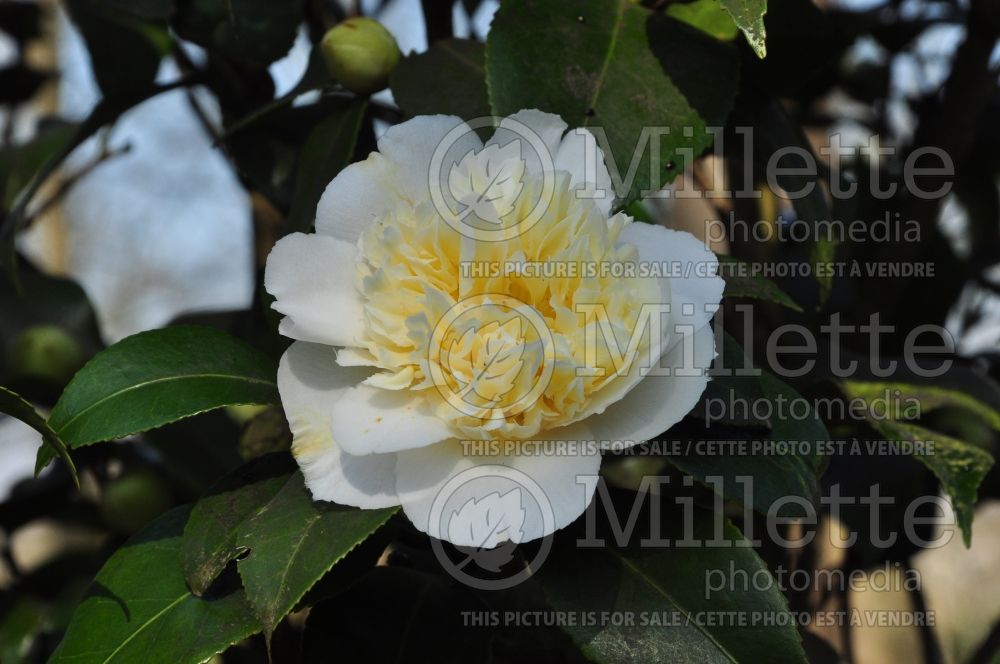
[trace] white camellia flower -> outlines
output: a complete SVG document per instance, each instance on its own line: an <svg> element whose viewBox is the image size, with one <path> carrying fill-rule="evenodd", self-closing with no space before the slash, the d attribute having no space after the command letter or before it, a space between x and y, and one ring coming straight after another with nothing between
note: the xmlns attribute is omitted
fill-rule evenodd
<svg viewBox="0 0 1000 664"><path fill-rule="evenodd" d="M577 479L599 473L602 448L646 441L680 421L697 404L716 350L710 319L724 291L714 255L693 235L634 221L622 213L611 215L611 179L591 133L570 130L558 116L528 109L505 119L486 145L456 116L421 116L390 128L378 142L379 151L343 170L329 185L318 205L315 234L294 233L277 242L267 262L265 285L283 316L279 331L295 340L280 362L278 385L294 438L292 449L314 498L364 508L401 506L418 529L458 545L483 546L483 540L462 528L444 528L433 517L435 499L454 477L477 466L489 466L496 481L463 487L471 513L492 511L490 518L509 527L502 537L491 531L488 544L536 539L573 522L589 505L595 484ZM481 239L451 221L431 192L436 182L451 189L456 207L474 215L483 231L516 229L497 240ZM529 477L551 506L548 518L527 514L502 480ZM576 441L551 453L522 453L508 441ZM670 305L658 333L644 316L645 306ZM448 173L432 174L443 142L451 141ZM639 327L650 329L635 342L633 355L623 355ZM564 266L557 270L506 269L510 266ZM496 447L469 445L469 441L495 441Z"/></svg>

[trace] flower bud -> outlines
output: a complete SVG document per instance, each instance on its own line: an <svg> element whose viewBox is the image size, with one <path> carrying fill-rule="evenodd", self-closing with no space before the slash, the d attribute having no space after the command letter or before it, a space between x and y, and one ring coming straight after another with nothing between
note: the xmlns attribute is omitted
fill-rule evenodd
<svg viewBox="0 0 1000 664"><path fill-rule="evenodd" d="M144 525L170 508L173 503L169 490L163 481L150 471L129 472L105 485L100 507L101 514L106 523L116 531L128 534L138 531Z"/></svg>
<svg viewBox="0 0 1000 664"><path fill-rule="evenodd" d="M11 351L11 365L15 374L21 377L39 379L61 384L69 380L75 372L82 365L84 358L83 351L79 343L60 327L55 325L37 325L25 329L14 341Z"/></svg>
<svg viewBox="0 0 1000 664"><path fill-rule="evenodd" d="M396 67L401 57L399 48L393 36L378 22L373 19L362 17L355 17L343 21L328 31L321 41L322 54L331 75L348 89L359 94L369 94L385 87L390 74Z"/></svg>

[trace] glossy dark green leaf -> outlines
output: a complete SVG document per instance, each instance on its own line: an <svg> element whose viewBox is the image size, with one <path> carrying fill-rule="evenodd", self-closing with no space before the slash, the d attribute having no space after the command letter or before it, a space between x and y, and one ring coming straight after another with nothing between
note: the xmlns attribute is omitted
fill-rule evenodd
<svg viewBox="0 0 1000 664"><path fill-rule="evenodd" d="M818 491L818 478L822 465L822 445L831 438L823 423L799 393L772 375L763 372L760 380L766 402L759 406L769 408L771 431L766 435L757 435L752 431L734 431L726 433L726 440L733 439L739 446L723 446L707 454L699 453L694 446L689 453L669 456L669 461L682 470L733 500L752 504L753 508L764 514L779 499L794 496L812 503ZM802 516L804 508L796 503L786 503L781 516ZM727 399L744 399L737 393L722 396ZM752 477L752 488L738 479Z"/></svg>
<svg viewBox="0 0 1000 664"><path fill-rule="evenodd" d="M299 159L291 207L287 221L289 231L306 231L311 229L320 197L328 184L351 160L367 105L366 100L355 100L336 111L315 127L307 138Z"/></svg>
<svg viewBox="0 0 1000 664"><path fill-rule="evenodd" d="M49 662L55 664L70 663L77 664L125 662L138 662L172 664L199 664L260 629L254 620L241 590L209 599L196 598L186 586L180 563L181 533L188 514L187 508L178 508L160 518L130 540L111 557L98 574L73 616L65 636Z"/></svg>
<svg viewBox="0 0 1000 664"><path fill-rule="evenodd" d="M602 664L654 662L702 663L709 662L806 662L805 656L785 599L760 558L749 547L709 545L709 541L743 542L742 534L728 522L716 523L712 515L697 510L686 524L679 513L664 521L663 537L673 542L688 534L701 545L618 549L609 547L591 549L572 547L556 549L538 574L551 607L576 617L576 624L564 628L590 660ZM633 625L603 622L602 615L612 619L617 611L620 620L631 615ZM757 586L741 584L743 576L759 580ZM721 525L721 539L714 535ZM737 623L726 623L724 615ZM689 525L690 534L681 530ZM761 579L772 580L768 586Z"/></svg>
<svg viewBox="0 0 1000 664"><path fill-rule="evenodd" d="M262 120L273 113L292 105L297 98L308 92L321 89L326 85L332 84L329 72L323 59L321 50L314 47L310 54L306 67L297 83L285 94L276 98L236 120L227 122L222 140L223 143L232 136Z"/></svg>
<svg viewBox="0 0 1000 664"><path fill-rule="evenodd" d="M466 120L491 115L487 91L484 63L485 49L482 43L470 40L449 39L435 42L425 52L412 54L403 59L390 77L390 85L395 101L407 116L431 114L451 114Z"/></svg>
<svg viewBox="0 0 1000 664"><path fill-rule="evenodd" d="M180 326L145 332L126 338L97 355L80 370L67 387L51 413L49 424L71 448L121 437L160 426L179 419L224 406L243 404L276 404L280 402L275 381L276 365L271 359L224 332L207 327Z"/></svg>
<svg viewBox="0 0 1000 664"><path fill-rule="evenodd" d="M966 547L971 545L973 515L979 487L995 460L988 452L959 440L910 423L876 419L870 419L872 426L889 440L930 443L925 453L918 453L913 455L931 470L941 483L942 488L950 497Z"/></svg>
<svg viewBox="0 0 1000 664"><path fill-rule="evenodd" d="M718 255L720 266L720 273L726 282L723 297L741 297L774 302L793 310L801 312L802 308L773 281L767 277L754 273L753 265L734 257L726 255Z"/></svg>
<svg viewBox="0 0 1000 664"><path fill-rule="evenodd" d="M751 404L766 400L760 370L755 367L738 342L728 332L723 332L720 347L712 368L712 377L695 408L690 412L691 416L704 420L709 426L719 424L766 429L772 429L771 418L758 418L750 408L743 408L742 404Z"/></svg>
<svg viewBox="0 0 1000 664"><path fill-rule="evenodd" d="M182 552L185 576L193 592L200 597L231 560L246 551L246 544L241 541L242 529L251 518L274 498L276 494L289 480L295 469L295 464L289 455L270 455L244 465L209 488L194 506L185 529Z"/></svg>
<svg viewBox="0 0 1000 664"><path fill-rule="evenodd" d="M722 5L731 15L736 24L743 33L756 54L761 58L766 57L766 34L764 22L764 16L767 11L767 0L720 0Z"/></svg>
<svg viewBox="0 0 1000 664"><path fill-rule="evenodd" d="M238 565L249 601L266 634L270 633L278 623L319 579L350 551L386 522L396 509L361 510L325 502L314 502L305 486L300 472L294 472L280 487L271 499L258 510L240 529L236 544L250 552Z"/></svg>
<svg viewBox="0 0 1000 664"><path fill-rule="evenodd" d="M840 385L846 396L863 400L869 405L876 400L885 401L886 407L884 415L890 419L906 419L908 414L905 412L907 404L916 404L920 407L917 415L922 415L943 407L956 407L978 416L995 430L1000 431L1000 412L987 404L961 391L930 385L920 385L908 383L871 381L843 381ZM886 399L887 392L891 398Z"/></svg>
<svg viewBox="0 0 1000 664"><path fill-rule="evenodd" d="M272 454L248 463L210 488L194 507L184 534L183 563L188 582L195 593L204 592L230 561L242 555L238 568L255 613L268 634L318 580L349 552L376 530L394 513L395 509L359 510L329 503L313 501L293 460L286 454Z"/></svg>
<svg viewBox="0 0 1000 664"><path fill-rule="evenodd" d="M291 49L303 16L301 0L290 0L279 2L272 0L177 0L177 10L171 20L171 25L181 37L248 67L264 67L283 56Z"/></svg>
<svg viewBox="0 0 1000 664"><path fill-rule="evenodd" d="M971 544L973 514L979 487L994 461L987 451L958 439L903 420L922 415L944 407L957 408L976 415L996 430L1000 430L1000 414L990 406L962 392L937 386L875 381L844 381L839 384L847 397L863 400L867 407L865 416L870 425L888 440L929 443L924 450L914 449L914 456L933 472L952 501L957 520L967 546ZM918 405L914 412L910 412L910 404Z"/></svg>
<svg viewBox="0 0 1000 664"><path fill-rule="evenodd" d="M57 455L63 458L71 472L75 481L79 485L75 467L64 443L32 405L15 393L5 388L0 385L0 412L12 416L30 426L41 434L47 450L51 456Z"/></svg>
<svg viewBox="0 0 1000 664"><path fill-rule="evenodd" d="M679 173L689 159L686 148L698 154L714 142L705 125L721 126L728 115L736 89L738 66L732 49L690 26L622 0L583 0L579 2L534 2L530 0L503 2L495 17L487 40L486 66L490 100L495 115L505 116L529 107L559 114L572 127L600 128L606 135L605 156L618 197L624 205L646 191L655 191ZM630 164L635 177L629 178Z"/></svg>
<svg viewBox="0 0 1000 664"><path fill-rule="evenodd" d="M820 305L826 301L832 291L834 271L828 267L835 259L839 238L824 227L823 222L836 218L854 218L848 209L839 209L835 214L827 197L818 174L802 166L812 163L820 163L807 136L801 126L778 100L766 95L752 95L742 106L743 117L736 120L753 126L755 146L755 164L761 168L772 168L774 180L781 192L771 192L782 195L794 209L795 217L811 229L810 261L812 265L812 272L820 287ZM799 155L787 154L777 162L781 169L766 166L777 152L795 148ZM833 202L842 206L851 201L834 198Z"/></svg>
<svg viewBox="0 0 1000 664"><path fill-rule="evenodd" d="M117 98L128 97L136 90L153 84L159 69L161 59L170 41L164 21L152 22L142 20L100 2L92 0L67 0L67 6L70 15L83 37L89 53L94 76L104 96ZM163 8L153 8L155 14Z"/></svg>
<svg viewBox="0 0 1000 664"><path fill-rule="evenodd" d="M671 3L666 10L667 14L693 26L718 39L730 41L739 33L739 29L731 15L723 7L720 0L694 0L693 2L681 3Z"/></svg>

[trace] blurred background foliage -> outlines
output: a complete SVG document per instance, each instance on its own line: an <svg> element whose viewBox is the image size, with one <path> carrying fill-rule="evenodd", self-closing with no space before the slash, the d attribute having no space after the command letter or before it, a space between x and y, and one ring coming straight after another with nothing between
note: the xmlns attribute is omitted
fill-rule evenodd
<svg viewBox="0 0 1000 664"><path fill-rule="evenodd" d="M342 167L369 154L384 127L418 113L453 113L469 118L490 113L483 47L497 4L489 1L401 0L68 0L61 2L0 1L0 307L0 382L47 414L79 367L108 345L138 331L191 323L226 331L276 361L284 347L261 283L263 261L277 237L309 228L321 190ZM725 124L720 149L690 162L667 153L663 185L711 190L715 175L754 186L760 198L662 199L629 207L649 220L705 235L705 219L718 219L727 232L712 248L755 264L815 264L832 261L933 263L935 278L778 278L795 307L756 302L753 340L790 321L817 330L836 313L846 325L867 324L874 313L897 332L882 336L882 357L899 358L907 333L926 323L946 326L957 340L958 361L935 385L1000 410L1000 195L997 188L1000 148L997 41L1000 36L1000 5L994 0L771 0L765 8L766 59L754 52L762 27L715 0L650 1L643 35L655 59L704 122ZM40 437L12 417L0 420L0 545L0 662L43 661L54 653L92 579L128 538L157 516L158 556L175 556L185 512L169 511L197 501L220 479L258 458L287 460L290 436L279 406L221 408L111 443L73 449L81 487L61 460L29 480ZM397 514L299 596L268 630L272 661L399 661L404 660L583 661L569 634L553 629L460 629L460 610L533 608L563 599L558 572L507 593L479 593L457 584L440 569L425 538ZM1000 647L1000 570L993 552L1000 541L1000 480L994 468L981 483L973 547L923 551L905 542L885 550L871 546L867 512L849 510L814 527L821 533L848 527L861 536L846 550L814 545L793 556L769 542L757 553L772 568L921 571L923 590L899 593L787 593L793 611L846 607L931 608L940 616L935 629L811 628L800 633L810 661L994 662ZM802 460L795 475L810 498L836 484L848 495L865 496L873 484L902 503L943 490L940 470L908 457L871 455ZM329 76L317 46L328 28L358 13L380 19L395 35L405 56L382 93L357 95ZM782 176L775 191L763 177L775 152L794 145L818 154L835 133L854 146L874 135L897 152L886 158L857 157L834 175L859 184L856 197L830 198L825 172L810 197L790 201L782 193L802 187L801 176ZM796 224L832 219L887 219L917 223L919 242L892 237L883 242L758 241L740 234L740 222L766 223L778 234ZM712 492L678 480L727 470L723 459L622 458L604 470L626 514L639 474L658 471L678 478L672 489L711 506ZM952 194L936 200L915 199L902 185L902 163L925 145L944 148L955 162ZM957 404L932 411L918 424L986 451L995 449L998 433L988 420ZM223 662L267 662L265 637L233 618ZM513 32L498 35L488 48L576 59L580 53ZM805 435L864 441L885 437L864 421L827 418ZM804 395L843 399L821 346L817 368L791 386ZM738 422L744 433L706 426L694 415L669 435L691 439L754 434L754 423ZM872 379L868 337L842 339L837 348L861 363L858 380ZM531 85L516 57L501 57L491 72L520 90ZM628 103L604 109L546 108L626 124ZM241 582L231 563L211 591L230 599ZM726 329L742 341L743 320L729 298ZM867 193L873 173L898 192L882 200ZM793 388L764 384L733 387L755 395ZM726 509L737 525L748 527L742 507L732 500ZM901 508L886 515L885 532L902 529ZM755 364L767 368L765 347L746 347ZM753 127L755 139L748 149L736 127ZM773 657L802 660L796 644ZM510 3L510 25L530 3ZM156 655L166 661L188 661L168 648ZM922 380L899 372L892 380L913 386ZM540 73L534 83L547 95L553 85Z"/></svg>

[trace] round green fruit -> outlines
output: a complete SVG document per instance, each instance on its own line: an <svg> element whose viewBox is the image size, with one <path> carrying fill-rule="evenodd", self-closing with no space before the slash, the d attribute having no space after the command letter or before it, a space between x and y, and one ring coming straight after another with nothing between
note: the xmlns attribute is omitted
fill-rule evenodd
<svg viewBox="0 0 1000 664"><path fill-rule="evenodd" d="M168 488L159 477L149 471L139 471L126 474L110 482L105 486L100 509L105 522L114 530L130 534L136 532L147 523L167 510L174 504Z"/></svg>
<svg viewBox="0 0 1000 664"><path fill-rule="evenodd" d="M26 329L17 336L11 349L11 366L15 375L22 377L40 379L61 384L67 382L83 363L84 357L82 346L64 330L56 325L36 325Z"/></svg>
<svg viewBox="0 0 1000 664"><path fill-rule="evenodd" d="M389 76L402 58L396 39L378 22L366 17L354 17L341 22L328 31L321 41L321 51L328 69L333 77L348 89L359 94L370 94L386 87Z"/></svg>

